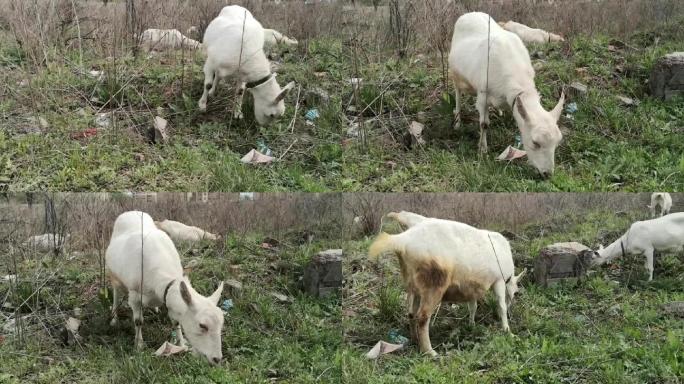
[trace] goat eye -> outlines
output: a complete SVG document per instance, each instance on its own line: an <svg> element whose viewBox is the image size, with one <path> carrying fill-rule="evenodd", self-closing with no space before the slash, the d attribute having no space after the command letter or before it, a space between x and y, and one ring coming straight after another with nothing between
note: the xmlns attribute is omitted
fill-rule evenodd
<svg viewBox="0 0 684 384"><path fill-rule="evenodd" d="M207 332L208 331L208 327L204 324L200 324L200 326L199 324L200 328L203 332Z"/></svg>
<svg viewBox="0 0 684 384"><path fill-rule="evenodd" d="M534 149L538 149L542 146L536 141L533 141L533 147Z"/></svg>

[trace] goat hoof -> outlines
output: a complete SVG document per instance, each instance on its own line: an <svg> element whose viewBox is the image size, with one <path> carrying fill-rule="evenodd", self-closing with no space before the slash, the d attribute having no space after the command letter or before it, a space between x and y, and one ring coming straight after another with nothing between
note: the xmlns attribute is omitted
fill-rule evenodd
<svg viewBox="0 0 684 384"><path fill-rule="evenodd" d="M234 116L234 118L238 120L242 120L244 117L243 113L241 112L235 112L233 116Z"/></svg>
<svg viewBox="0 0 684 384"><path fill-rule="evenodd" d="M202 112L206 112L207 106L206 102L204 102L200 101L198 105L200 111Z"/></svg>
<svg viewBox="0 0 684 384"><path fill-rule="evenodd" d="M432 349L430 350L426 352L425 351L425 356L426 355L433 358L437 357L439 355Z"/></svg>
<svg viewBox="0 0 684 384"><path fill-rule="evenodd" d="M110 321L110 326L117 326L118 324L118 320L114 318Z"/></svg>

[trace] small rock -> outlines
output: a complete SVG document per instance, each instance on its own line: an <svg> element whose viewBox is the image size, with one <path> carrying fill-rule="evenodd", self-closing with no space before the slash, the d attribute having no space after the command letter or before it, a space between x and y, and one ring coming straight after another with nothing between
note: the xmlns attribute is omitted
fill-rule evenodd
<svg viewBox="0 0 684 384"><path fill-rule="evenodd" d="M544 52L542 51L536 51L531 54L532 59L544 59L546 56Z"/></svg>
<svg viewBox="0 0 684 384"><path fill-rule="evenodd" d="M652 70L649 80L650 91L653 96L664 100L669 100L677 95L684 95L684 52L675 52L666 55L658 59Z"/></svg>
<svg viewBox="0 0 684 384"><path fill-rule="evenodd" d="M157 115L154 119L154 141L157 143L165 143L168 141L169 137L167 129L168 124L167 120Z"/></svg>
<svg viewBox="0 0 684 384"><path fill-rule="evenodd" d="M391 170L393 170L397 167L397 163L393 161L387 161L384 163L386 167L387 167Z"/></svg>
<svg viewBox="0 0 684 384"><path fill-rule="evenodd" d="M227 279L223 282L225 282L225 284L233 290L237 291L241 291L243 287L242 283L234 279Z"/></svg>
<svg viewBox="0 0 684 384"><path fill-rule="evenodd" d="M349 79L349 84L353 86L354 88L358 88L362 85L363 81L363 79L359 78L353 78Z"/></svg>
<svg viewBox="0 0 684 384"><path fill-rule="evenodd" d="M271 295L279 301L279 302L284 303L289 303L293 302L293 299L291 297L275 292L271 292Z"/></svg>
<svg viewBox="0 0 684 384"><path fill-rule="evenodd" d="M618 95L618 96L615 97L622 102L625 106L632 106L639 105L639 103L638 101L628 97Z"/></svg>
<svg viewBox="0 0 684 384"><path fill-rule="evenodd" d="M314 75L318 78L322 78L327 76L327 72L314 72Z"/></svg>
<svg viewBox="0 0 684 384"><path fill-rule="evenodd" d="M347 136L350 137L357 137L360 135L359 128L359 123L355 122L353 123L351 123L347 130Z"/></svg>
<svg viewBox="0 0 684 384"><path fill-rule="evenodd" d="M332 249L317 253L305 270L304 275L302 279L305 291L312 295L319 297L325 297L335 292L341 288L343 279L342 266L343 253L342 249Z"/></svg>
<svg viewBox="0 0 684 384"><path fill-rule="evenodd" d="M533 69L536 71L540 71L544 67L545 63L544 61L536 61L533 65Z"/></svg>
<svg viewBox="0 0 684 384"><path fill-rule="evenodd" d="M675 301L677 302L672 302L664 304L662 307L663 311L668 314L677 315L677 316L684 317L684 301Z"/></svg>
<svg viewBox="0 0 684 384"><path fill-rule="evenodd" d="M139 162L144 162L145 160L145 155L141 153L138 153L134 154L134 159Z"/></svg>
<svg viewBox="0 0 684 384"><path fill-rule="evenodd" d="M22 79L17 85L20 87L27 87L30 83L28 79Z"/></svg>
<svg viewBox="0 0 684 384"><path fill-rule="evenodd" d="M95 124L100 128L105 128L103 129L109 128L111 124L111 120L109 114L110 113L98 113L96 117L95 118Z"/></svg>
<svg viewBox="0 0 684 384"><path fill-rule="evenodd" d="M571 92L575 93L577 95L582 95L586 94L588 90L587 86L579 82L574 82L569 85Z"/></svg>
<svg viewBox="0 0 684 384"><path fill-rule="evenodd" d="M615 316L619 315L620 311L621 308L619 304L615 304L608 309L608 314L612 315L610 316Z"/></svg>
<svg viewBox="0 0 684 384"><path fill-rule="evenodd" d="M41 117L38 118L38 119L40 127L44 130L48 129L49 128L49 124L45 118Z"/></svg>
<svg viewBox="0 0 684 384"><path fill-rule="evenodd" d="M310 89L306 91L305 96L305 100L308 106L320 105L324 105L330 102L330 97L328 93L321 88L316 87Z"/></svg>
<svg viewBox="0 0 684 384"><path fill-rule="evenodd" d="M45 356L41 358L42 363L46 365L50 365L54 364L54 359L51 357Z"/></svg>

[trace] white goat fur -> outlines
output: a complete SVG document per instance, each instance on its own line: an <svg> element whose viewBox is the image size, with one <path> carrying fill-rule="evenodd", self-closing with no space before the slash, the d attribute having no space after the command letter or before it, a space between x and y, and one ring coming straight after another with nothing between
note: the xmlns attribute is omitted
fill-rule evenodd
<svg viewBox="0 0 684 384"><path fill-rule="evenodd" d="M563 108L564 93L554 109L548 112L541 106L539 94L535 87L534 79L535 73L530 60L528 51L518 36L503 29L485 13L474 12L462 15L456 22L454 30L449 58L449 68L456 88L454 113L456 126L460 126L460 92L477 93L476 106L479 113L480 131L479 149L481 153L487 152L488 104L498 108L504 105L513 106L513 115L521 134L523 144L531 164L545 177L553 174L555 151L563 136L557 124ZM488 27L491 35L489 46L489 76L487 88L488 47Z"/></svg>
<svg viewBox="0 0 684 384"><path fill-rule="evenodd" d="M61 249L68 241L70 237L70 234L66 234L65 236L56 235L51 233L46 233L48 234L36 235L31 237L24 242L25 245L41 250L46 251L51 251L56 248Z"/></svg>
<svg viewBox="0 0 684 384"><path fill-rule="evenodd" d="M128 303L132 310L136 333L135 344L140 350L144 346L142 334L143 314L142 307L158 307L166 304L169 316L173 323L177 325L177 333L180 345L186 345L183 329L194 352L203 356L211 363L216 364L222 359L221 334L223 323L223 315L217 304L222 294L223 282L211 296L205 297L196 292L183 272L179 255L172 241L166 233L158 229L149 215L138 210L122 213L115 221L111 239L105 255L107 271L113 287L112 326L118 323L117 309L123 296L128 292Z"/></svg>
<svg viewBox="0 0 684 384"><path fill-rule="evenodd" d="M647 207L649 207L652 219L656 217L656 209L658 208L660 209L659 216L663 216L669 214L672 206L672 196L668 193L656 192L651 195L651 204Z"/></svg>
<svg viewBox="0 0 684 384"><path fill-rule="evenodd" d="M284 35L276 30L270 29L263 29L264 37L264 48L267 49L271 47L275 46L281 43L287 45L294 46L298 45L298 41L296 39L292 39Z"/></svg>
<svg viewBox="0 0 684 384"><path fill-rule="evenodd" d="M160 222L155 222L157 227L168 234L174 242L197 242L205 239L212 240L216 240L220 237L195 226L190 226L180 222L171 220L165 220Z"/></svg>
<svg viewBox="0 0 684 384"><path fill-rule="evenodd" d="M473 322L478 302L492 286L497 297L499 313L504 331L510 332L506 311L518 289L517 283L526 271L515 277L512 255L509 242L499 233L478 229L462 223L446 220L427 218L399 234L393 235L381 233L371 245L368 254L371 260L377 259L381 253L390 252L396 255L399 261L404 282L406 286L409 315L416 323L412 330L412 334L418 341L421 352L436 355L431 346L429 335L429 319L436 307L442 302L466 302L470 311L470 321Z"/></svg>
<svg viewBox="0 0 684 384"><path fill-rule="evenodd" d="M224 7L218 17L213 20L206 29L203 42L208 57L204 66L204 92L199 102L199 109L205 112L207 105L207 100L215 91L220 78L235 75L241 83L254 82L267 77L271 73L270 64L263 50L264 46L264 34L262 25L257 21L247 9L236 5ZM268 81L248 90L254 95L254 111L256 120L259 124L266 125L276 118L281 116L285 113L284 97L294 86L293 81L281 89L273 73ZM238 102L234 109L234 116L240 119L242 98L238 96Z"/></svg>
<svg viewBox="0 0 684 384"><path fill-rule="evenodd" d="M179 31L175 29L147 29L141 34L140 43L144 50L149 51L155 50L159 51L184 48L195 50L201 48L201 43L197 41L185 36Z"/></svg>
<svg viewBox="0 0 684 384"><path fill-rule="evenodd" d="M398 222L403 230L404 230L424 221L424 220L428 219L427 217L414 213L406 211L402 211L398 212L391 212L386 215L389 218L394 220Z"/></svg>
<svg viewBox="0 0 684 384"><path fill-rule="evenodd" d="M632 224L627 232L611 244L604 248L602 246L595 253L591 264L600 265L617 257L622 255L624 246L624 253L630 255L643 255L646 257L645 266L649 275L648 281L653 280L653 261L654 251L665 252L672 252L684 249L684 213L675 213L649 220L642 221L638 221Z"/></svg>
<svg viewBox="0 0 684 384"><path fill-rule="evenodd" d="M519 36L522 41L526 43L539 43L558 42L565 41L562 36L540 29L528 27L529 26L513 21L509 21L507 22L502 22L498 23L502 28Z"/></svg>

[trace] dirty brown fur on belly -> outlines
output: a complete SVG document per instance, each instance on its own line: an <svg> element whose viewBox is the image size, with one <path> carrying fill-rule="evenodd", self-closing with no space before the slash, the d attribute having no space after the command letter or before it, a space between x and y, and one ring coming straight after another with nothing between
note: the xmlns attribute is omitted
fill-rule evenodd
<svg viewBox="0 0 684 384"><path fill-rule="evenodd" d="M456 86L461 92L468 93L474 93L476 92L475 88L471 85L469 81L455 70L451 70L453 81Z"/></svg>
<svg viewBox="0 0 684 384"><path fill-rule="evenodd" d="M419 285L425 288L436 288L444 286L446 284L447 274L433 259L417 266L416 271L416 279Z"/></svg>
<svg viewBox="0 0 684 384"><path fill-rule="evenodd" d="M485 294L489 287L483 282L476 279L468 279L455 284L450 285L444 294L442 300L444 302L453 302L457 303L468 302L481 299Z"/></svg>

